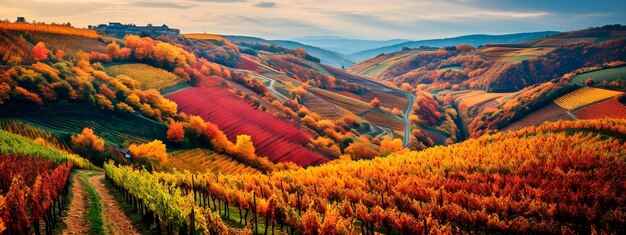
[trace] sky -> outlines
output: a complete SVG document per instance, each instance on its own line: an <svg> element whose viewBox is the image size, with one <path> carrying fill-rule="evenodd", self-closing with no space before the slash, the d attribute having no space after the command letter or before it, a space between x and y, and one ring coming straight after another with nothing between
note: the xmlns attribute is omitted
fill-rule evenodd
<svg viewBox="0 0 626 235"><path fill-rule="evenodd" d="M500 34L550 30L565 31L609 24L626 24L626 0L598 0L592 1L570 0L525 0L521 1L501 0L305 0L297 1L275 0L128 0L124 1L86 0L0 0L0 19L14 20L18 16L24 16L28 20L63 23L70 22L75 26L82 27L110 22L133 23L139 25L150 23L154 25L166 24L171 27L178 28L184 33L195 33L202 32L222 34L256 36L268 39L286 39L308 36L333 36L347 38L380 40L387 39L425 39L449 37L471 34Z"/></svg>

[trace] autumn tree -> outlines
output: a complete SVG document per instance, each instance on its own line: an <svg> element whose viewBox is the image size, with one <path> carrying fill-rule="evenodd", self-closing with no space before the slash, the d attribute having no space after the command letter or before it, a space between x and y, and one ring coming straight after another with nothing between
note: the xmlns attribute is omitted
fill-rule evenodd
<svg viewBox="0 0 626 235"><path fill-rule="evenodd" d="M381 103L381 102L378 98L374 98L370 101L370 105L373 107L380 107Z"/></svg>
<svg viewBox="0 0 626 235"><path fill-rule="evenodd" d="M55 57L58 59L63 59L65 56L66 55L64 51L62 50L57 50L56 54L55 52Z"/></svg>
<svg viewBox="0 0 626 235"><path fill-rule="evenodd" d="M381 141L380 150L381 154L384 155L389 155L389 154L401 151L403 148L403 144L401 139L395 138L397 139L392 139L391 137L387 136Z"/></svg>
<svg viewBox="0 0 626 235"><path fill-rule="evenodd" d="M46 60L48 57L49 50L48 50L43 42L39 42L33 47L32 51L33 57L37 60Z"/></svg>
<svg viewBox="0 0 626 235"><path fill-rule="evenodd" d="M101 153L105 150L105 141L94 133L93 129L85 127L82 132L71 137L71 142L74 152L91 160L94 164L98 165L102 165L104 162L104 158Z"/></svg>
<svg viewBox="0 0 626 235"><path fill-rule="evenodd" d="M250 136L248 135L239 135L238 134L237 139L235 146L235 152L241 156L243 157L250 158L254 158L255 156L255 149L253 145L253 143Z"/></svg>
<svg viewBox="0 0 626 235"><path fill-rule="evenodd" d="M367 159L371 159L381 154L362 143L358 142L354 142L347 147L344 152L352 157L350 158L354 160Z"/></svg>
<svg viewBox="0 0 626 235"><path fill-rule="evenodd" d="M300 57L303 58L307 56L308 54L308 53L305 49L301 48L298 48L294 49L295 53Z"/></svg>
<svg viewBox="0 0 626 235"><path fill-rule="evenodd" d="M315 210L313 209L308 209L304 214L302 218L302 234L305 235L316 235L320 234L321 225L319 219Z"/></svg>
<svg viewBox="0 0 626 235"><path fill-rule="evenodd" d="M136 158L138 162L146 167L151 170L155 170L160 169L161 165L167 162L168 156L166 150L166 145L159 140L155 140L148 143L138 145L134 144L130 145L128 149L131 152L132 156Z"/></svg>
<svg viewBox="0 0 626 235"><path fill-rule="evenodd" d="M179 144L184 140L184 131L183 124L180 122L173 122L169 125L167 133L167 141L172 143Z"/></svg>

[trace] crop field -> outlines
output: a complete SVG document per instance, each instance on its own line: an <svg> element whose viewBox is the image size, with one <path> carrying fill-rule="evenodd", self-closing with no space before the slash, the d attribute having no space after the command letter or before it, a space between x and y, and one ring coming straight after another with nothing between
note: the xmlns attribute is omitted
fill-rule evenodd
<svg viewBox="0 0 626 235"><path fill-rule="evenodd" d="M216 34L182 34L183 37L191 39L208 40L223 40L225 39L221 36Z"/></svg>
<svg viewBox="0 0 626 235"><path fill-rule="evenodd" d="M599 70L586 73L579 74L572 78L572 82L577 84L584 85L586 80L590 78L597 82L603 81L626 80L626 66L621 66L623 67L619 67Z"/></svg>
<svg viewBox="0 0 626 235"><path fill-rule="evenodd" d="M381 101L381 105L384 107L391 108L397 108L403 111L406 107L407 99L403 97L401 97L386 93L377 91L373 91L368 93L361 96L361 100L365 102L370 102L372 99L377 98Z"/></svg>
<svg viewBox="0 0 626 235"><path fill-rule="evenodd" d="M595 42L597 38L593 37L582 37L578 38L546 38L539 41L532 46L537 47L557 47L565 45L583 41L586 42L591 42L591 43Z"/></svg>
<svg viewBox="0 0 626 235"><path fill-rule="evenodd" d="M320 89L315 88L311 88L307 90L312 93L318 97L343 108L353 113L358 115L371 109L372 107L366 102L348 97L328 91Z"/></svg>
<svg viewBox="0 0 626 235"><path fill-rule="evenodd" d="M605 118L626 119L626 107L621 103L615 99L611 99L604 101L590 105L576 111L575 114L579 119L601 119Z"/></svg>
<svg viewBox="0 0 626 235"><path fill-rule="evenodd" d="M121 145L125 143L143 143L148 142L153 139L165 139L165 134L168 128L164 125L139 116L120 116L102 113L98 111L77 111L85 108L77 106L74 111L70 109L56 110L53 112L24 112L12 115L11 117L43 129L55 135L64 137L81 132L86 126L94 129L95 133L107 141L117 145Z"/></svg>
<svg viewBox="0 0 626 235"><path fill-rule="evenodd" d="M337 120L342 119L348 112L341 108L323 99L319 98L315 95L311 94L305 94L302 98L301 103L310 110L320 115L323 119Z"/></svg>
<svg viewBox="0 0 626 235"><path fill-rule="evenodd" d="M540 47L536 48L526 48L518 52L514 55L506 59L509 62L517 62L528 59L533 58L535 58L546 53L550 52L553 48L543 48Z"/></svg>
<svg viewBox="0 0 626 235"><path fill-rule="evenodd" d="M89 51L104 52L107 45L105 42L91 38L88 38L79 36L65 35L54 34L38 33L29 33L24 35L26 39L33 44L35 44L40 41L44 43L47 48L51 50L52 53L54 53L58 50L63 50L66 54L66 58L71 58L77 54L80 51L91 52Z"/></svg>
<svg viewBox="0 0 626 235"><path fill-rule="evenodd" d="M455 98L456 102L460 103L464 103L468 108L476 106L490 101L495 100L500 98L512 94L510 93L489 93L482 91L473 91L475 92L470 92L462 94L457 95Z"/></svg>
<svg viewBox="0 0 626 235"><path fill-rule="evenodd" d="M43 139L54 147L60 149L65 150L69 150L67 142L63 139L41 128L36 127L20 121L16 119L0 118L0 129L4 130L11 133L33 140L39 138Z"/></svg>
<svg viewBox="0 0 626 235"><path fill-rule="evenodd" d="M368 121L376 125L384 127L402 131L404 128L404 124L402 120L396 116L392 114L385 112L377 107L366 112L359 115L359 116Z"/></svg>
<svg viewBox="0 0 626 235"><path fill-rule="evenodd" d="M490 61L500 61L515 55L519 52L523 50L524 50L524 48L512 47L488 47L484 49L481 49L478 53L486 59Z"/></svg>
<svg viewBox="0 0 626 235"><path fill-rule="evenodd" d="M303 166L318 164L328 161L325 157L302 146L310 141L311 137L293 124L281 120L268 113L256 110L244 100L221 87L193 87L166 95L167 98L177 103L180 111L189 114L201 116L202 118L215 124L223 131L231 141L236 139L236 135L245 134L250 135L258 155L266 157L275 162L283 162L290 161Z"/></svg>
<svg viewBox="0 0 626 235"><path fill-rule="evenodd" d="M215 174L239 174L237 173L249 174L258 173L258 170L236 161L228 156L220 154L204 149L192 149L188 150L180 150L169 153L168 161L165 166L169 168L175 168L179 171L189 170L192 173L204 173L209 172Z"/></svg>
<svg viewBox="0 0 626 235"><path fill-rule="evenodd" d="M613 91L604 89L587 87L584 87L567 94L554 100L556 104L568 110L575 110L585 106L591 104L614 97L624 93L623 92Z"/></svg>
<svg viewBox="0 0 626 235"><path fill-rule="evenodd" d="M126 75L138 81L144 90L151 89L155 89L160 91L177 85L185 82L185 80L174 74L166 70L148 65L146 64L134 63L132 64L123 64L113 65L105 67L105 72L111 76Z"/></svg>
<svg viewBox="0 0 626 235"><path fill-rule="evenodd" d="M561 116L570 116L565 113L568 111L560 107L553 103L551 103L529 114L517 121L512 123L504 128L503 127L503 131L515 131L526 127L540 124L547 120L555 118Z"/></svg>
<svg viewBox="0 0 626 235"><path fill-rule="evenodd" d="M348 69L349 72L358 74L359 75L367 77L376 77L380 73L396 63L403 60L421 53L429 51L430 50L406 50L398 52L382 55L369 60L366 60L355 64Z"/></svg>
<svg viewBox="0 0 626 235"><path fill-rule="evenodd" d="M0 22L0 29L4 29L8 30L28 32L37 32L55 34L67 35L84 37L93 39L98 37L97 32L93 30L76 28L67 26L59 25L42 24L20 23Z"/></svg>
<svg viewBox="0 0 626 235"><path fill-rule="evenodd" d="M5 30L0 30L0 62L6 62L12 57L18 56L25 60L31 60L31 47L26 40L21 37L16 35L12 32Z"/></svg>
<svg viewBox="0 0 626 235"><path fill-rule="evenodd" d="M356 94L349 91L332 91L334 92L341 95L355 99L360 100L361 100L362 97L361 96Z"/></svg>

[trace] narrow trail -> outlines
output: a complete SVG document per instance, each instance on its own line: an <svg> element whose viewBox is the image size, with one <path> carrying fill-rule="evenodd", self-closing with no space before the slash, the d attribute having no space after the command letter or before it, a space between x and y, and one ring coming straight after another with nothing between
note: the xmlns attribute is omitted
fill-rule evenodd
<svg viewBox="0 0 626 235"><path fill-rule="evenodd" d="M89 203L89 196L87 195L85 186L83 182L79 177L87 172L79 170L72 175L72 185L70 186L71 196L69 208L66 215L63 219L63 223L65 227L61 234L88 234L90 227L90 223L87 217L87 206Z"/></svg>
<svg viewBox="0 0 626 235"><path fill-rule="evenodd" d="M103 182L104 178L104 174L97 174L89 177L88 181L93 185L96 191L100 197L102 208L102 212L103 227L106 234L121 234L126 235L139 234L133 226L131 221L123 211L120 206L117 200L110 194L109 190L105 187Z"/></svg>

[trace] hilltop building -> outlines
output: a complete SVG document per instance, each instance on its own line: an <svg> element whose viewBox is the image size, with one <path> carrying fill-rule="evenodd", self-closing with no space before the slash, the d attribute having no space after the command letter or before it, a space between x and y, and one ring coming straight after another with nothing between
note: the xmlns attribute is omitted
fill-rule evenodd
<svg viewBox="0 0 626 235"><path fill-rule="evenodd" d="M90 29L97 30L101 31L108 35L119 37L123 37L128 34L133 34L145 36L171 35L176 35L180 34L180 29L170 28L164 24L160 26L154 26L151 24L144 26L137 26L133 24L124 24L117 22L109 22L109 24L102 24L95 26L89 26Z"/></svg>

